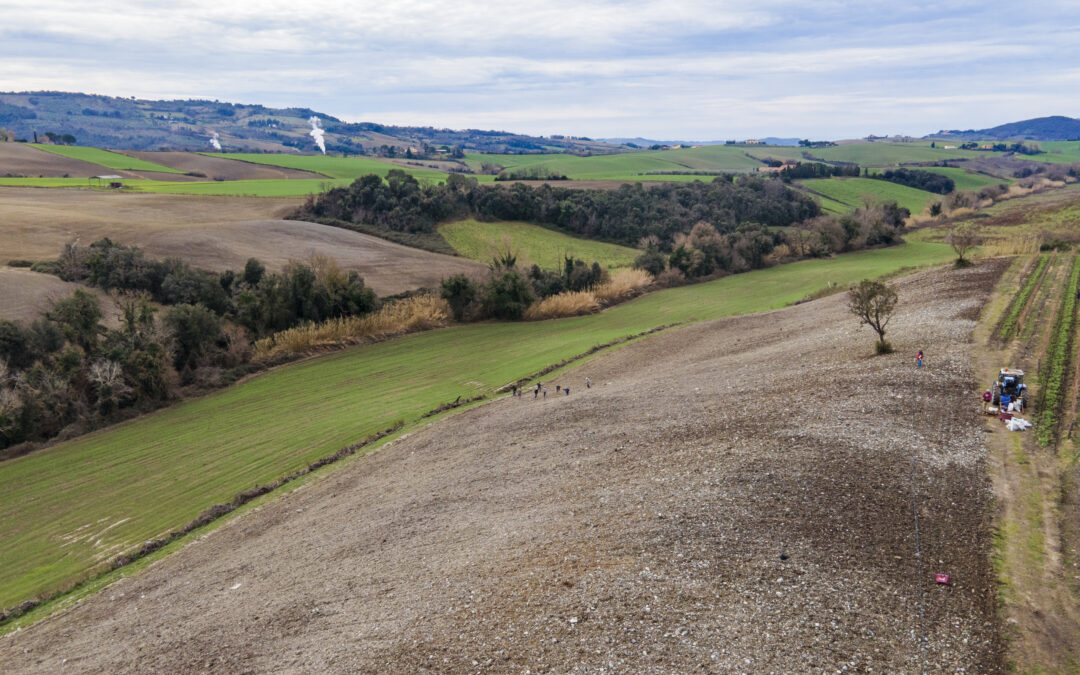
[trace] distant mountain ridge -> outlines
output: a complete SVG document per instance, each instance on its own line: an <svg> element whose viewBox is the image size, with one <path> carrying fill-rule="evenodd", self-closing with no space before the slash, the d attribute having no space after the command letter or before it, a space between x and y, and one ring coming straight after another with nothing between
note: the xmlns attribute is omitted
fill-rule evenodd
<svg viewBox="0 0 1080 675"><path fill-rule="evenodd" d="M942 130L926 138L953 138L969 140L986 140L1019 141L1025 140L1042 141L1080 140L1080 119L1063 116L1047 116L1009 123L982 130Z"/></svg>
<svg viewBox="0 0 1080 675"><path fill-rule="evenodd" d="M605 153L628 149L624 146L568 136L537 137L503 131L438 129L433 127L404 127L366 122L351 123L308 108L272 108L256 104L236 104L211 100L148 100L66 92L43 91L35 92L0 92L0 130L6 130L16 139L44 139L46 133L74 136L77 144L122 150L181 150L214 151L213 137L224 151L319 152L312 131L311 117L318 117L327 151L354 154L393 147L398 155L427 146L444 146L477 152L522 153L551 151Z"/></svg>

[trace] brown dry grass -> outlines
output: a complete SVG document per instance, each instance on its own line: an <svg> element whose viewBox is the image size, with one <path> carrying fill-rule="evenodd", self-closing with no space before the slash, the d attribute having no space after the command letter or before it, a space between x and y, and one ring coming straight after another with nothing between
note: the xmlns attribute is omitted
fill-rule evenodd
<svg viewBox="0 0 1080 675"><path fill-rule="evenodd" d="M653 283L653 277L646 271L634 269L624 269L614 274L606 281L586 291L570 291L551 296L531 305L525 312L524 318L531 321L583 315L597 312L606 306L611 306L640 295L648 287Z"/></svg>
<svg viewBox="0 0 1080 675"><path fill-rule="evenodd" d="M334 319L318 324L309 324L277 333L254 344L254 360L261 361L282 353L308 354L343 346L384 339L390 337L441 327L449 324L452 313L448 303L441 298L428 295L420 295L389 304L375 312L364 316Z"/></svg>
<svg viewBox="0 0 1080 675"><path fill-rule="evenodd" d="M86 290L97 297L104 313L103 322L110 328L119 326L119 311L113 299L100 289L92 288L77 283L65 282L54 276L23 269L0 267L0 319L18 321L31 321L38 318L51 307L55 301L70 297L78 289Z"/></svg>
<svg viewBox="0 0 1080 675"><path fill-rule="evenodd" d="M600 310L601 306L593 292L589 291L579 291L575 292L566 292L551 296L529 306L525 312L524 319L531 321L582 315L594 313Z"/></svg>
<svg viewBox="0 0 1080 675"><path fill-rule="evenodd" d="M646 288L653 283L653 278L647 271L636 269L624 269L612 275L607 282L601 284L592 290L598 301L606 305L610 305L627 300L640 294Z"/></svg>

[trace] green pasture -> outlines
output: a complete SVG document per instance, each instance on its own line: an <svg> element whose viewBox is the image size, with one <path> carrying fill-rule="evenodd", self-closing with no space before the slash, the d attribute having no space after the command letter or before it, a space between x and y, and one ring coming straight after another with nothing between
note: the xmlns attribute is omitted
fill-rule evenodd
<svg viewBox="0 0 1080 675"><path fill-rule="evenodd" d="M989 185L1014 182L1012 181L974 172L958 167L915 167L919 170L935 173L947 176L954 180L956 191L977 191Z"/></svg>
<svg viewBox="0 0 1080 675"><path fill-rule="evenodd" d="M74 159L81 160L111 169L168 173L182 173L184 172L155 163L102 149L90 147L35 144L28 144L37 149Z"/></svg>
<svg viewBox="0 0 1080 675"><path fill-rule="evenodd" d="M444 402L484 392L613 339L672 322L691 322L782 307L832 284L842 285L909 267L941 263L952 257L949 247L916 237L902 246L786 265L729 277L712 282L656 292L597 315L552 321L462 325L351 349L285 366L217 392L2 464L0 484L0 608L55 590L102 568L118 554L184 524L212 504L228 501L238 492L272 480L400 420L412 423L424 412Z"/></svg>
<svg viewBox="0 0 1080 675"><path fill-rule="evenodd" d="M346 179L350 182L364 175L375 174L385 177L390 170L398 169L412 175L422 182L443 182L447 176L445 172L429 169L401 166L366 157L346 157L314 155L261 154L256 153L199 153L212 157L218 157L267 165L310 171L338 179Z"/></svg>
<svg viewBox="0 0 1080 675"><path fill-rule="evenodd" d="M508 250L518 253L519 264L535 264L545 269L561 269L565 255L581 259L589 263L596 261L608 269L629 267L640 252L632 248L603 242L578 238L536 225L522 222L482 222L474 220L464 220L440 225L437 230L457 252L464 256L487 264L501 253Z"/></svg>
<svg viewBox="0 0 1080 675"><path fill-rule="evenodd" d="M811 179L798 181L798 184L833 201L846 205L849 210L862 205L864 196L870 196L874 202L896 201L899 205L909 209L913 215L921 213L932 200L941 199L939 195L882 180L869 178L829 178L827 179Z"/></svg>
<svg viewBox="0 0 1080 675"><path fill-rule="evenodd" d="M486 162L502 166L509 171L531 167L542 167L552 173L565 175L574 180L660 181L711 180L709 175L699 176L651 174L649 172L703 171L746 172L754 171L763 164L745 154L745 149L732 146L705 146L698 148L686 148L671 150L631 152L611 155L583 156L560 154L504 155L480 154L469 154L465 162L475 171L479 171L482 164Z"/></svg>
<svg viewBox="0 0 1080 675"><path fill-rule="evenodd" d="M1052 142L1040 141L1036 142L1045 153L1039 155L1021 156L1020 158L1050 163L1080 163L1080 141L1056 141Z"/></svg>
<svg viewBox="0 0 1080 675"><path fill-rule="evenodd" d="M936 147L931 148L929 142L905 143L864 142L819 148L752 146L742 148L759 159L771 158L781 160L810 161L803 156L804 150L817 159L827 162L846 162L868 167L888 167L900 164L915 163L978 157L999 156L1003 153L965 150L945 150L942 142L937 142Z"/></svg>

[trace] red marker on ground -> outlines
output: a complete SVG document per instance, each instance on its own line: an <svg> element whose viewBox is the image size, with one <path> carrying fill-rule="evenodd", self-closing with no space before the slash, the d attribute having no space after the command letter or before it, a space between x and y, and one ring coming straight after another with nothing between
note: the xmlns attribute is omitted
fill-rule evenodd
<svg viewBox="0 0 1080 675"><path fill-rule="evenodd" d="M947 574L937 573L933 576L935 576L935 582L939 584L950 585L950 575Z"/></svg>

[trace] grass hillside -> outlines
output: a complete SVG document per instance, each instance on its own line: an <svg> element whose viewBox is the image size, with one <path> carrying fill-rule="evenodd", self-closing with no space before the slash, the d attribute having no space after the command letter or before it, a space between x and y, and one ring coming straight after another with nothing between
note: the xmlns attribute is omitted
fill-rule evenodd
<svg viewBox="0 0 1080 675"><path fill-rule="evenodd" d="M629 267L640 252L625 246L577 238L536 225L520 222L483 222L472 220L465 220L441 225L437 229L456 251L464 256L487 264L502 252L509 250L518 253L519 264L536 264L545 269L560 269L565 255L581 259L589 263L595 261L610 269Z"/></svg>
<svg viewBox="0 0 1080 675"><path fill-rule="evenodd" d="M1003 153L982 152L956 149L944 150L944 143L938 142L933 149L928 143L898 143L864 142L827 147L806 149L799 147L753 147L747 150L752 156L763 159L771 157L778 160L809 161L803 155L804 151L816 158L828 162L842 162L853 163L868 167L887 167L906 163L927 162L953 159L998 156Z"/></svg>
<svg viewBox="0 0 1080 675"><path fill-rule="evenodd" d="M935 173L947 176L954 180L956 191L977 191L989 185L1012 182L983 174L974 173L959 167L918 167L919 170Z"/></svg>
<svg viewBox="0 0 1080 675"><path fill-rule="evenodd" d="M782 307L832 283L842 285L907 267L944 262L952 256L948 247L913 238L903 246L786 265L648 295L598 315L533 323L488 323L459 326L349 350L283 367L222 391L4 463L0 476L0 602L3 607L60 587L107 563L111 558L192 519L210 505L228 501L238 492L271 480L401 420L413 423L421 413L454 398L485 392L612 339L677 321L694 321Z"/></svg>
<svg viewBox="0 0 1080 675"><path fill-rule="evenodd" d="M84 161L117 170L146 171L168 173L183 173L175 169L158 164L102 149L90 147L29 144L33 147L48 152L70 158Z"/></svg>
<svg viewBox="0 0 1080 675"><path fill-rule="evenodd" d="M921 213L932 200L939 199L939 195L882 180L869 178L832 178L797 181L801 186L847 206L849 210L863 204L863 196L870 196L875 202L896 201L899 205L909 209L914 214Z"/></svg>
<svg viewBox="0 0 1080 675"><path fill-rule="evenodd" d="M1043 150L1045 154L1026 156L1023 158L1038 161L1052 163L1073 163L1080 162L1080 141L1058 141L1054 142L1038 142L1039 147Z"/></svg>

